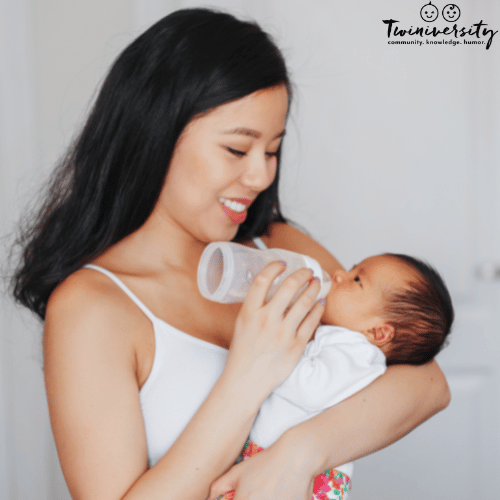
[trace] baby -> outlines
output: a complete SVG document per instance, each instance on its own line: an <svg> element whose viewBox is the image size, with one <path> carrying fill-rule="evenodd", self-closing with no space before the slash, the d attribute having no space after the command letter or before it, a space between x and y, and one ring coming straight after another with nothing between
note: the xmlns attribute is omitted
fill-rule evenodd
<svg viewBox="0 0 500 500"><path fill-rule="evenodd" d="M399 363L422 364L432 359L443 347L450 331L454 315L450 295L442 279L436 271L420 260L405 255L385 254L367 258L348 271L337 271L332 278L332 287L327 297L322 321L325 325L318 327L293 372L264 402L255 421L247 444L243 452L243 458L250 457L272 444L288 429L316 415L362 389L385 371L387 365ZM349 463L328 471L316 478L312 497L322 500L347 498L353 466ZM232 491L219 498L231 499Z"/></svg>

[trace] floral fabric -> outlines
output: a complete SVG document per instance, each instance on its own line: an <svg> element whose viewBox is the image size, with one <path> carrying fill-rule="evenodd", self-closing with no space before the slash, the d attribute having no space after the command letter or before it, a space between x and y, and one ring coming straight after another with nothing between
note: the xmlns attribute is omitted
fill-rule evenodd
<svg viewBox="0 0 500 500"><path fill-rule="evenodd" d="M311 500L348 500L349 492L351 488L351 482L348 476L334 469L329 469L316 477L314 483L312 496ZM255 455L264 450L263 448L248 440L237 462ZM232 490L220 496L215 500L233 500L236 491Z"/></svg>

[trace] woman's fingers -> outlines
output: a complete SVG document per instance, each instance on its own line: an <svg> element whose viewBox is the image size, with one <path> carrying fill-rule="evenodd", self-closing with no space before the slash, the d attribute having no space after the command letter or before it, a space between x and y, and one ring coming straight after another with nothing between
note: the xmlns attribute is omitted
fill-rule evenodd
<svg viewBox="0 0 500 500"><path fill-rule="evenodd" d="M227 492L234 490L240 476L240 472L241 468L239 464L234 466L228 471L223 475L213 482L210 488L209 500L213 500L217 499L222 495Z"/></svg>
<svg viewBox="0 0 500 500"><path fill-rule="evenodd" d="M312 277L312 273L308 268L300 269L284 279L283 282L269 302L265 305L265 299L272 283L285 268L282 264L275 262L265 267L257 276L248 294L237 318L230 351L226 364L226 369L247 377L255 377L259 382L253 385L266 396L288 376L297 362L320 319L323 307L314 305L321 286ZM296 303L289 307L296 298Z"/></svg>
<svg viewBox="0 0 500 500"><path fill-rule="evenodd" d="M318 296L321 286L318 280L314 279L309 282L307 287L289 308L286 314L287 321L292 328L297 329L300 324L304 321L308 314L318 301Z"/></svg>
<svg viewBox="0 0 500 500"><path fill-rule="evenodd" d="M302 322L297 330L297 337L305 343L307 343L311 338L313 333L318 326L324 311L324 303L316 302L312 310L310 311Z"/></svg>
<svg viewBox="0 0 500 500"><path fill-rule="evenodd" d="M297 294L312 281L313 275L311 270L307 268L303 268L296 271L285 278L280 286L268 303L270 308L273 308L280 313L284 314L290 307L294 298L297 298ZM313 306L314 300L312 300L309 309ZM307 292L308 288L306 288L303 293ZM319 293L319 288L315 294Z"/></svg>
<svg viewBox="0 0 500 500"><path fill-rule="evenodd" d="M270 287L273 282L286 268L281 262L275 261L264 267L256 276L248 292L244 302L242 308L250 310L256 310L263 305Z"/></svg>
<svg viewBox="0 0 500 500"><path fill-rule="evenodd" d="M312 270L303 268L296 271L284 279L282 283L272 298L269 302L274 309L278 312L284 313L290 306L292 301L300 290L310 282L311 283L298 298L299 305L303 305L309 310L313 306L320 289L320 284L310 280L313 278ZM272 284L279 275L285 270L285 266L280 262L276 261L269 264L260 271L256 276L253 283L250 288L242 307L251 311L254 311L263 306L267 295Z"/></svg>
<svg viewBox="0 0 500 500"><path fill-rule="evenodd" d="M313 482L310 473L301 467L297 469L288 449L285 455L277 454L280 450L276 448L272 449L274 444L270 448L252 457L247 459L235 466L213 483L211 489L210 500L214 500L218 495L222 495L228 488L236 490L234 500L304 500L311 499ZM232 498L232 492L223 496L224 500Z"/></svg>

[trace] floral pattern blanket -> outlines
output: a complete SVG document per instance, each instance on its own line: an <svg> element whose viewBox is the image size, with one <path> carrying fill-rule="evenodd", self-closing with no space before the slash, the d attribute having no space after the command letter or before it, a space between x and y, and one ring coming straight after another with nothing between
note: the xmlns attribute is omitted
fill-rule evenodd
<svg viewBox="0 0 500 500"><path fill-rule="evenodd" d="M334 469L329 469L315 478L313 489L312 500L348 500L349 492L351 488L351 482L349 477L341 472ZM238 462L247 458L251 457L264 450L263 448L248 440L238 460ZM233 500L235 493L233 489L220 496L215 500Z"/></svg>

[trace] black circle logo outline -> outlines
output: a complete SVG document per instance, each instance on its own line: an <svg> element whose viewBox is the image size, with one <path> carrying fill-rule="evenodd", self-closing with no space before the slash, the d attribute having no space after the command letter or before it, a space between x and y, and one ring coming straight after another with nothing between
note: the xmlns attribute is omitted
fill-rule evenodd
<svg viewBox="0 0 500 500"><path fill-rule="evenodd" d="M424 5L421 9L420 14L423 21L428 22L433 22L437 19L439 15L439 11L435 5L430 2L429 3ZM435 18L434 16L431 20L431 18L424 18L424 14L428 16L427 11L424 11L427 7L429 10L434 9Z"/></svg>
<svg viewBox="0 0 500 500"><path fill-rule="evenodd" d="M461 14L461 12L457 4L446 4L442 11L442 16L445 21L450 22L455 22L460 18ZM458 12L458 16L456 18L452 19L448 19L445 14L445 10L448 8L451 8L451 10L455 10L455 8Z"/></svg>

